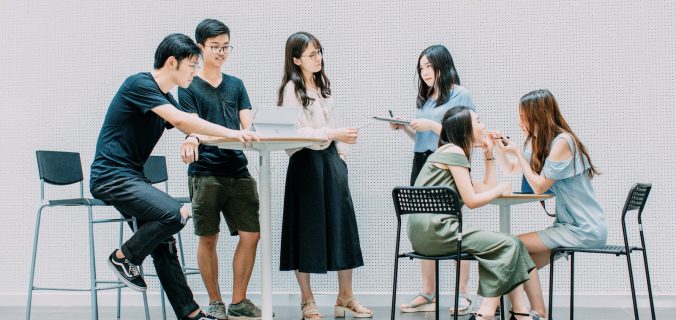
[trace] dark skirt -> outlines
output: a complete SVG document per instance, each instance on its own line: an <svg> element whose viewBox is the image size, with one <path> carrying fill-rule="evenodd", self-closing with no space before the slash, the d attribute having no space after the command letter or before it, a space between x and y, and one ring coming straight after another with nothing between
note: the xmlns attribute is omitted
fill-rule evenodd
<svg viewBox="0 0 676 320"><path fill-rule="evenodd" d="M363 266L363 262L354 208L348 184L348 176L347 165L338 155L335 145L333 143L325 150L315 150L304 148L294 153L290 159L287 173L284 202L280 260L280 271L294 270L307 273L322 273L350 269Z"/></svg>
<svg viewBox="0 0 676 320"><path fill-rule="evenodd" d="M414 186L417 178L422 168L426 162L427 158L434 152L427 150L429 151L421 152L414 152L414 155L411 175L410 182L410 186Z"/></svg>

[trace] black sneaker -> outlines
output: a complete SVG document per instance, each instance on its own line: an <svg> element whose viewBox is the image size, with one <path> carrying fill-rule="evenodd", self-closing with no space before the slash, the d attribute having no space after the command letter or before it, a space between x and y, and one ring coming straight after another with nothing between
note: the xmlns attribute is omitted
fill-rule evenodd
<svg viewBox="0 0 676 320"><path fill-rule="evenodd" d="M218 320L220 319L210 314L203 311L200 311L198 314L193 317L186 316L181 319L183 320Z"/></svg>
<svg viewBox="0 0 676 320"><path fill-rule="evenodd" d="M137 266L132 264L126 259L118 259L115 255L116 250L108 257L108 265L114 272L120 281L130 288L136 291L143 292L147 290L147 286L144 280L140 274Z"/></svg>

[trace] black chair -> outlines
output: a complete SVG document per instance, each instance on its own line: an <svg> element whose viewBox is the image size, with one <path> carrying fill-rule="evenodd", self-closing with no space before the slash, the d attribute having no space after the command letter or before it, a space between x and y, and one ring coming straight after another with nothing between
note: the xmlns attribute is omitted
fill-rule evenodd
<svg viewBox="0 0 676 320"><path fill-rule="evenodd" d="M163 184L163 191L168 193L168 175L166 162L166 158L163 156L150 156L144 166L144 174L151 184ZM199 269L194 267L187 267L186 265L182 240L180 231L177 235L177 241L180 261L184 275L190 275L199 274ZM165 300L165 296L163 288L160 283L160 290L162 310L162 319L166 319ZM191 203L191 199L188 197L172 197L182 204ZM149 276L158 276L155 274L146 274Z"/></svg>
<svg viewBox="0 0 676 320"><path fill-rule="evenodd" d="M123 226L125 222L132 222L136 220L123 218L113 219L94 219L92 208L108 206L104 201L84 197L83 184L83 175L80 157L80 153L70 152L49 151L37 150L36 154L40 180L40 191L41 205L37 211L33 244L26 314L26 320L30 319L32 300L32 294L34 290L81 291L91 291L91 303L92 319L98 319L98 309L97 292L101 290L117 289L117 319L120 319L121 291L126 286L119 281L98 280L96 273L96 265L94 239L94 224L105 223L119 223L120 227L119 240L119 246L122 246L123 232ZM37 250L41 219L43 209L50 207L62 207L65 206L87 207L88 223L90 270L90 288L70 288L38 287L34 285L34 280ZM51 200L45 199L45 183L53 185L71 185L79 182L79 198ZM142 292L146 319L149 319L147 294Z"/></svg>
<svg viewBox="0 0 676 320"><path fill-rule="evenodd" d="M608 245L599 249L592 249L569 247L561 247L553 249L550 258L550 272L549 301L550 319L553 319L553 291L554 269L554 259L557 254L568 254L570 258L570 320L574 319L574 256L575 252L606 254L610 254L618 256L622 255L626 256L634 311L635 319L639 319L638 309L634 282L633 271L630 254L634 251L642 251L652 319L656 320L646 249L642 221L642 213L649 194L651 189L651 184L638 183L631 188L623 208L621 221L623 234L624 245ZM626 222L627 212L637 210L637 218L640 236L641 246L630 246L627 233Z"/></svg>
<svg viewBox="0 0 676 320"><path fill-rule="evenodd" d="M393 288L391 312L391 319L395 320L396 308L396 299L398 272L398 262L400 258L435 260L435 295L437 299L434 319L439 320L439 260L456 260L454 320L458 319L459 286L460 260L475 260L472 255L461 252L462 232L462 214L457 192L449 187L395 187L392 193L397 220L397 235L395 256ZM400 253L400 248L402 216L410 214L441 214L457 216L459 224L456 254L441 256L427 256L414 252ZM504 320L503 300L501 296L500 303L501 319Z"/></svg>

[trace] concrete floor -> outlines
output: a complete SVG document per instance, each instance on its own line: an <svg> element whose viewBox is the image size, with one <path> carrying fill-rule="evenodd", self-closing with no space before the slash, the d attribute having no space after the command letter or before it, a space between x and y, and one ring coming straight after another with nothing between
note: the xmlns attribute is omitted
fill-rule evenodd
<svg viewBox="0 0 676 320"><path fill-rule="evenodd" d="M32 312L31 320L40 320L90 319L90 310L86 307L45 307L35 306ZM612 309L596 308L575 308L575 319L586 320L633 319L633 308L616 308ZM298 307L284 306L273 309L276 314L275 319L285 320L290 319L300 319L300 311ZM25 308L19 307L0 307L0 319L25 319ZM129 307L122 310L122 319L129 320L145 320L142 307ZM657 319L676 319L676 309L666 308L658 308L656 312ZM414 314L399 314L396 319L434 319L434 313L416 313ZM99 320L115 319L115 307L100 307L99 312ZM388 307L375 307L374 312L374 320L390 319L390 311ZM334 319L332 306L322 306L318 308L324 313L327 320ZM555 309L556 319L569 319L569 312L565 309ZM161 319L161 311L159 307L150 307L150 319ZM439 319L453 319L449 315L447 306L442 306L442 315ZM650 319L650 313L648 309L641 309L640 314L643 319ZM168 310L167 319L175 319L174 315ZM464 316L458 318L464 320L468 318Z"/></svg>

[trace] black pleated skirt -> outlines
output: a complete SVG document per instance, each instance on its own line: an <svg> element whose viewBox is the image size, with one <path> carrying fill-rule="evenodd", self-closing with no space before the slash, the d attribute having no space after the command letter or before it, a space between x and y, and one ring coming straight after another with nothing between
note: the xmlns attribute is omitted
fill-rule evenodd
<svg viewBox="0 0 676 320"><path fill-rule="evenodd" d="M322 273L350 269L363 266L363 262L354 208L348 184L347 164L339 158L335 145L332 143L326 150L315 150L304 148L292 155L289 163L286 180L281 241L280 270L296 270L307 273Z"/></svg>

